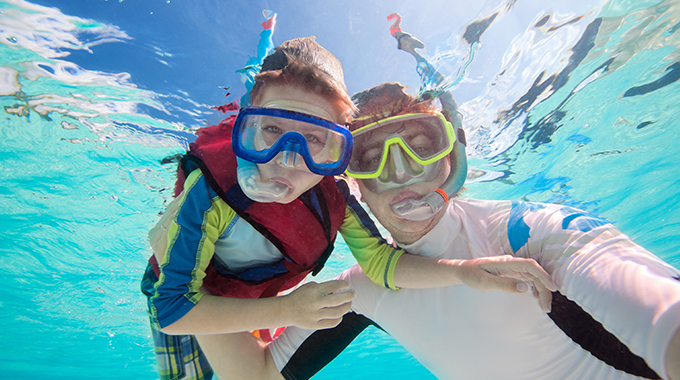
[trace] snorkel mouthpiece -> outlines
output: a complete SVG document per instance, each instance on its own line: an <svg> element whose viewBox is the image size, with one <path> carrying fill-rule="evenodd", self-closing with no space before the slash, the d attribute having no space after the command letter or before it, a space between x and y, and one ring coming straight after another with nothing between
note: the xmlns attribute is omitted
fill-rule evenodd
<svg viewBox="0 0 680 380"><path fill-rule="evenodd" d="M421 221L430 219L440 210L441 210L448 200L448 196L445 200L438 192L434 192L419 200L412 198L408 198L396 203L391 206L393 212L402 218L413 221Z"/></svg>
<svg viewBox="0 0 680 380"><path fill-rule="evenodd" d="M257 164L237 157L238 168L237 169L237 177L239 185L246 196L251 199L257 202L266 203L276 202L284 198L289 193L289 188L284 184L274 181L262 181Z"/></svg>

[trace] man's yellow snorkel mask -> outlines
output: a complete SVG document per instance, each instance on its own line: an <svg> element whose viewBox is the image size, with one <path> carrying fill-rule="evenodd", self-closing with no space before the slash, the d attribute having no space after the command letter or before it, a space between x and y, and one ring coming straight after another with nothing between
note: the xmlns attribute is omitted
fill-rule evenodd
<svg viewBox="0 0 680 380"><path fill-rule="evenodd" d="M442 114L418 113L410 113L387 118L367 125L357 130L352 133L356 147L353 151L346 173L351 177L359 179L367 179L378 178L390 171L385 169L390 157L392 159L392 166L398 165L395 155L400 154L406 154L409 158L422 167L435 163L450 153L453 149L456 138L454 128L445 118Z"/></svg>
<svg viewBox="0 0 680 380"><path fill-rule="evenodd" d="M399 26L400 16L392 13L388 18L397 20L390 30L398 42L398 48L408 52L416 58L418 71L424 83L435 90L422 91L418 100L429 100L436 97L441 101L443 113L413 113L388 117L365 126L353 132L354 146L351 159L346 173L350 176L361 180L368 190L379 193L388 189L401 187L418 182L429 182L434 180L441 170L444 158L448 156L451 167L450 174L440 187L421 199L408 198L392 205L393 212L405 219L417 221L430 219L443 208L450 198L456 195L463 185L467 176L467 158L465 152L466 141L459 112L455 101L448 88L438 91L445 78L428 63L415 49L424 48L424 44L407 33L402 32Z"/></svg>

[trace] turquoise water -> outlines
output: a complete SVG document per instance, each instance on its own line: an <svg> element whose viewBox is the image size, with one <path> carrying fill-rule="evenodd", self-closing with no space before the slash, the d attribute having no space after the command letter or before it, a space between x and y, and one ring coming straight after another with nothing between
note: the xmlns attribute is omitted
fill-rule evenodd
<svg viewBox="0 0 680 380"><path fill-rule="evenodd" d="M40 1L0 0L0 159L2 163L0 195L0 364L7 379L156 378L145 306L137 285L150 252L145 235L171 196L175 167L160 164L163 158L183 151L196 128L221 120L219 114L209 108L240 98L243 87L236 72L255 51L263 7L279 12L275 42L312 34L342 60L350 93L390 80L402 81L414 91L419 87L412 58L396 49L385 16L398 10L403 16L402 28L427 43L427 55L448 77L457 77L472 48L464 36L477 36L480 45L455 92L464 115L471 169L465 196L489 199L520 199L561 203L583 208L609 220L642 245L676 267L680 267L680 213L676 156L680 149L679 53L680 1L554 2L550 9L538 2L488 1L456 8L443 1L425 9L405 1L384 5L358 1L340 5L274 2L249 4L209 1L191 5L178 1ZM394 379L434 378L394 341L377 330L369 330L315 378ZM345 246L340 245L321 277L330 279L353 262ZM233 95L226 98L222 87L229 87Z"/></svg>

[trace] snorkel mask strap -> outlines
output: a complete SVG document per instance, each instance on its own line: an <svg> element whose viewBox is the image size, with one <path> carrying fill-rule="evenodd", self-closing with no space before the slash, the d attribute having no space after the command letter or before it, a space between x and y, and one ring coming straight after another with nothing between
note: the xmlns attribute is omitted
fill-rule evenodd
<svg viewBox="0 0 680 380"><path fill-rule="evenodd" d="M266 20L261 24L264 29L260 34L260 38L257 47L257 53L255 57L250 57L245 66L245 67L236 71L241 74L241 80L244 84L246 88L246 92L240 99L240 103L241 107L249 106L251 101L250 93L255 83L254 77L260 73L262 64L266 56L273 52L275 47L272 38L276 21L277 14L270 10L264 9L263 14Z"/></svg>
<svg viewBox="0 0 680 380"><path fill-rule="evenodd" d="M392 205L393 212L404 219L418 221L430 219L444 207L450 198L455 196L461 189L467 176L467 157L465 151L466 142L461 119L456 102L449 90L452 86L446 83L446 78L440 73L421 55L414 49L421 49L426 46L416 38L402 31L400 26L401 18L399 14L393 13L388 16L387 20L395 20L389 30L398 43L397 48L413 55L417 63L416 69L421 78L421 86L417 100L422 101L428 100L438 97L442 105L443 114L455 128L457 137L453 151L449 154L451 165L451 174L440 187L420 200L408 198Z"/></svg>
<svg viewBox="0 0 680 380"><path fill-rule="evenodd" d="M288 192L288 188L281 183L269 181L265 182L261 180L260 173L257 164L237 157L237 177L238 183L245 195L249 198L255 201L265 203L275 202L285 197ZM241 97L240 101L241 107L249 106L251 100L250 93L255 82L254 77L260 72L262 63L265 57L273 51L275 47L272 38L276 21L276 13L269 10L263 10L263 14L266 19L262 24L264 29L260 34L260 39L257 46L257 55L249 60L244 68L236 71L241 74L241 79L246 88L246 93Z"/></svg>

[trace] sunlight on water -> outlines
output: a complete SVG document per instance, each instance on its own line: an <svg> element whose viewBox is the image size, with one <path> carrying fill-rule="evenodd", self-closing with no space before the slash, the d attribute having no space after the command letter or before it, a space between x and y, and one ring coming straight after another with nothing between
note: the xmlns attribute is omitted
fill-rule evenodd
<svg viewBox="0 0 680 380"><path fill-rule="evenodd" d="M678 136L673 130L678 101L677 85L672 84L678 79L678 39L677 22L680 18L680 6L673 2L663 2L651 8L640 8L636 2L628 7L611 5L583 30L590 28L592 35L587 40L581 37L580 50L569 47L564 63L582 59L569 70L563 69L559 72L541 71L524 97L509 109L496 114L512 116L521 120L504 121L502 117L490 124L500 136L518 123L519 140L510 139L512 147L501 154L480 154L490 159L482 164L502 180L478 186L468 186L474 193L469 195L491 198L524 199L569 204L589 210L607 218L650 250L677 266L679 262L676 254L680 246L667 238L676 233L680 221L675 202L679 180L673 168L677 166L675 155L679 141ZM467 126L473 126L480 121L476 118L467 118ZM663 221L658 228L647 225L656 221ZM529 50L529 44L520 50ZM652 228L655 233L645 233Z"/></svg>
<svg viewBox="0 0 680 380"><path fill-rule="evenodd" d="M153 222L149 210L162 210L164 194L172 182L173 171L159 165L158 154L178 152L187 141L183 127L139 112L141 105L169 113L154 93L136 88L126 73L113 74L87 70L67 61L68 50L88 49L95 45L130 38L116 27L64 15L55 9L17 1L14 6L2 1L0 60L2 81L0 103L4 110L0 132L2 143L2 181L10 186L0 194L4 240L0 243L3 286L1 293L3 328L13 334L2 334L3 366L10 378L35 378L27 373L51 373L51 378L72 378L78 367L110 372L129 366L145 368L153 374L153 354L150 349L145 308L136 286L148 255L145 232ZM99 355L72 355L74 348L82 343L98 347ZM16 337L28 338L25 344L17 344ZM39 354L32 342L41 342ZM65 370L53 371L56 362ZM170 133L157 133L165 128Z"/></svg>
<svg viewBox="0 0 680 380"><path fill-rule="evenodd" d="M185 92L166 93L134 83L134 73L100 71L76 64L69 56L108 44L130 44L137 36L112 24L64 14L58 9L19 0L0 0L0 158L2 162L0 197L0 225L4 234L0 247L0 319L4 327L0 334L3 374L10 378L155 378L155 365L144 301L137 287L150 252L145 236L172 195L176 167L161 164L161 159L182 152L193 139L193 131L215 112ZM680 6L677 1L626 1L611 1L575 11L544 9L531 14L520 14L520 2L501 2L437 41L423 40L431 49L427 57L451 79L462 78L456 89L481 88L462 102L471 168L465 196L489 199L520 199L561 203L583 208L610 220L646 248L680 268L679 218L677 156L680 137L675 130L679 101L680 60L678 55ZM395 342L375 329L366 332L317 378L424 378L429 374ZM330 279L354 262L347 248L341 243L319 279ZM154 44L148 54L170 66L176 54ZM506 46L489 39L501 26L514 25ZM491 48L499 51L497 62L484 57ZM346 66L346 78L360 69ZM375 65L382 64L377 56L369 59ZM493 74L480 75L480 67ZM387 42L389 35L374 38ZM409 30L405 14L403 28Z"/></svg>

